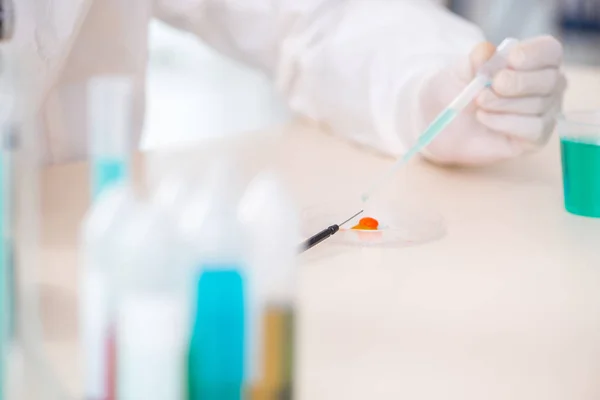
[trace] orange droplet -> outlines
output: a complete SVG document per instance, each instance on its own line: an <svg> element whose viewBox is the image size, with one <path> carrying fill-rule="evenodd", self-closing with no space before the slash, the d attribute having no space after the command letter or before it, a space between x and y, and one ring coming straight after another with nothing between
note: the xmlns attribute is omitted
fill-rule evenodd
<svg viewBox="0 0 600 400"><path fill-rule="evenodd" d="M379 225L379 223L376 219L368 217L367 217L360 220L358 225L355 226L351 229L358 230L377 230Z"/></svg>
<svg viewBox="0 0 600 400"><path fill-rule="evenodd" d="M367 217L360 220L359 225L370 227L373 229L377 229L379 225L379 223L376 219L368 217Z"/></svg>

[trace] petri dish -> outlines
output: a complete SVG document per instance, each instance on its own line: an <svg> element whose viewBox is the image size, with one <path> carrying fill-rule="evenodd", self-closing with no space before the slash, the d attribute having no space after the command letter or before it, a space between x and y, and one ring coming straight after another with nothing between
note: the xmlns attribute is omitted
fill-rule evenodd
<svg viewBox="0 0 600 400"><path fill-rule="evenodd" d="M360 202L344 204L334 203L318 204L304 209L302 215L302 233L304 237L309 237L332 225L341 223L364 208L364 213L356 217L340 228L339 232L319 246L327 244L333 244L364 247L403 247L419 245L441 239L446 233L445 222L440 214L416 203L409 203L395 200L379 201L372 201L366 204ZM356 230L350 229L358 224L361 218L370 217L376 219L380 225L378 230Z"/></svg>

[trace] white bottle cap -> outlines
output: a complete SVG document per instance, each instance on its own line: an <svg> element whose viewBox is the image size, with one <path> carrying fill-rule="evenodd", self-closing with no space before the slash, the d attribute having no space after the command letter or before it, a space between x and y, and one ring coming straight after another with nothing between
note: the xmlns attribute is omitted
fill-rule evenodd
<svg viewBox="0 0 600 400"><path fill-rule="evenodd" d="M212 263L216 261L223 263L241 261L244 251L244 237L237 213L241 189L235 163L229 159L223 158L214 162L209 171L206 184L191 195L179 216L178 227L187 244L196 254L198 261Z"/></svg>

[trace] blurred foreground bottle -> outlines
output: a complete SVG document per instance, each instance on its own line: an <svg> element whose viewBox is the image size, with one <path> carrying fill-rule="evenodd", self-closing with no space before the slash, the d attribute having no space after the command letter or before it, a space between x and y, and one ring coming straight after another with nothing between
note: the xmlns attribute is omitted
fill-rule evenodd
<svg viewBox="0 0 600 400"><path fill-rule="evenodd" d="M296 261L300 240L298 211L285 189L282 181L276 173L268 171L262 173L252 181L240 205L240 216L249 235L250 272L249 285L250 294L248 372L246 398L250 400L288 400L293 398L293 389L295 358L296 268Z"/></svg>
<svg viewBox="0 0 600 400"><path fill-rule="evenodd" d="M137 201L128 216L121 218L120 231L114 233L118 246L112 250L116 255L114 278L118 304L114 329L117 346L117 399L136 400L140 398L210 400L284 400L293 398L295 292L297 247L300 240L297 210L284 189L280 178L273 172L262 173L251 182L244 195L239 159L226 144L211 154L208 168L191 168L198 154L188 154L193 160L167 154L150 156L148 168L151 173L151 202Z"/></svg>
<svg viewBox="0 0 600 400"><path fill-rule="evenodd" d="M114 274L118 307L116 323L117 363L117 400L151 399L156 400L174 400L185 399L185 358L187 351L188 318L185 291L186 275L177 236L168 215L154 203L140 203L132 213L122 231L118 233L117 258L119 262Z"/></svg>
<svg viewBox="0 0 600 400"><path fill-rule="evenodd" d="M189 400L242 400L245 371L245 342L247 315L247 262L244 252L244 240L241 227L236 214L240 191L235 165L232 160L222 159L214 162L210 168L208 181L204 188L191 196L181 215L180 231L190 249L193 267L191 306L192 323L188 360L188 380Z"/></svg>

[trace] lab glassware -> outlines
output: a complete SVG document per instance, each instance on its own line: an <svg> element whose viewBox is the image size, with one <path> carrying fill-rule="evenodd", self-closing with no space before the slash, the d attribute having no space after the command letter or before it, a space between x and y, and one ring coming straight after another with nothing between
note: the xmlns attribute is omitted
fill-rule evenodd
<svg viewBox="0 0 600 400"><path fill-rule="evenodd" d="M210 169L207 186L190 196L190 200L183 208L178 226L181 235L190 250L194 285L191 303L192 312L188 362L188 391L190 399L217 400L242 400L245 375L247 320L247 261L244 254L245 243L241 225L236 214L241 190L234 162L226 157L215 161Z"/></svg>
<svg viewBox="0 0 600 400"><path fill-rule="evenodd" d="M125 180L129 172L129 161L131 149L132 132L133 86L133 81L131 77L115 75L115 76L96 76L89 82L88 93L88 100L90 116L88 124L90 152L92 156L92 174L91 178L93 199L97 197L102 191L111 186Z"/></svg>
<svg viewBox="0 0 600 400"><path fill-rule="evenodd" d="M248 328L248 336L246 391L247 398L254 400L275 398L285 400L291 400L294 392L295 349L294 341L296 306L296 264L300 234L300 225L298 211L280 176L274 170L267 170L258 175L250 184L241 201L239 214L249 238Z"/></svg>
<svg viewBox="0 0 600 400"><path fill-rule="evenodd" d="M600 218L600 111L566 113L558 118L558 130L561 142L561 148L565 207L567 211L573 214L587 217Z"/></svg>

